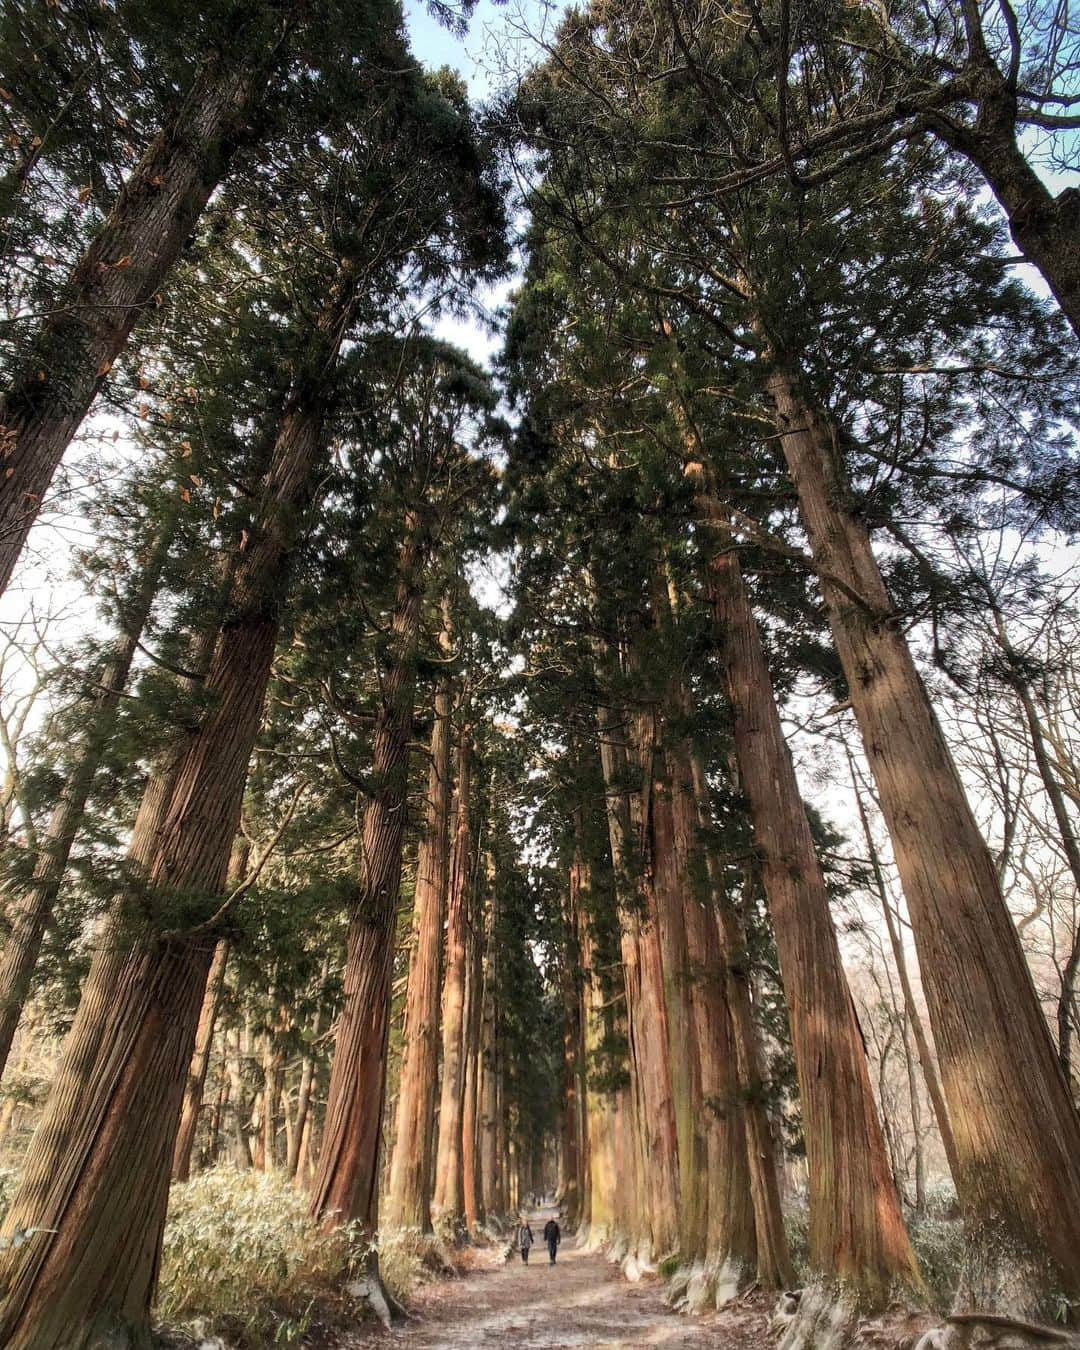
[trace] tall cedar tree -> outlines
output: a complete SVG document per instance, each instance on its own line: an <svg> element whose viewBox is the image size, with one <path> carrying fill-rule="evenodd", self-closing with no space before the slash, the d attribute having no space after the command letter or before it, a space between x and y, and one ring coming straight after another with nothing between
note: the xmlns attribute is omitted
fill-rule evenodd
<svg viewBox="0 0 1080 1350"><path fill-rule="evenodd" d="M4 1272L3 1334L8 1344L37 1347L86 1344L106 1330L133 1344L145 1342L180 1102L215 941L214 918L236 827L249 756L258 730L291 564L324 462L332 380L344 340L368 313L383 277L398 277L409 259L420 278L490 261L499 221L458 92L426 84L401 48L396 65L399 74L367 119L339 132L355 175L347 182L337 175L328 199L320 199L318 179L309 198L315 234L307 283L315 318L302 341L270 463L246 531L234 545L239 554L227 613L205 683L212 705L185 747L162 799L166 802L153 844L145 846L137 829L131 852L146 859L137 892L154 901L150 907L120 898L127 920L112 926L96 957L58 1078L7 1221L9 1232L22 1225L57 1229L49 1240L11 1251ZM325 276L327 256L340 260L338 275Z"/></svg>

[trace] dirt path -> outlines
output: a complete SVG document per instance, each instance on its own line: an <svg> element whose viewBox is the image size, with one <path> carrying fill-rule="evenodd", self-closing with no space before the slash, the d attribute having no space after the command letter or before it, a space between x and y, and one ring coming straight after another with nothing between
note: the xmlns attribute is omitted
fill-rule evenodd
<svg viewBox="0 0 1080 1350"><path fill-rule="evenodd" d="M598 1254L578 1251L568 1242L560 1251L554 1268L539 1237L549 1211L530 1219L538 1241L526 1266L516 1257L458 1280L440 1281L420 1290L413 1305L415 1315L401 1330L352 1342L358 1347L381 1346L390 1350L486 1350L497 1346L523 1350L593 1350L600 1347L685 1347L690 1350L764 1350L771 1343L760 1311L741 1310L705 1318L691 1318L673 1313L664 1302L660 1287L654 1280L629 1285L614 1266Z"/></svg>

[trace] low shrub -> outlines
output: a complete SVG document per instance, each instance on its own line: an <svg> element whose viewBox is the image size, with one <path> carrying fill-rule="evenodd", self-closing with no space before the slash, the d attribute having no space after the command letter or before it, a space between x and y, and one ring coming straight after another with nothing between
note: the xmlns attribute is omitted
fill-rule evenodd
<svg viewBox="0 0 1080 1350"><path fill-rule="evenodd" d="M348 1228L325 1236L308 1220L306 1198L294 1190L288 1179L218 1167L172 1188L163 1248L157 1314L168 1325L188 1325L201 1336L217 1335L239 1350L295 1345L315 1325L331 1325L356 1319L358 1309L347 1288L366 1251Z"/></svg>
<svg viewBox="0 0 1080 1350"><path fill-rule="evenodd" d="M957 1286L964 1249L963 1226L959 1219L942 1217L953 1209L949 1196L943 1192L938 1198L939 1202L922 1218L908 1217L908 1229L921 1271L936 1308L942 1311L948 1310ZM784 1214L785 1231L799 1283L804 1285L808 1277L809 1237L809 1209L804 1203L788 1205Z"/></svg>
<svg viewBox="0 0 1080 1350"><path fill-rule="evenodd" d="M935 1217L932 1212L925 1217L909 1219L909 1233L923 1277L937 1310L943 1312L948 1311L959 1282L961 1266L965 1250L964 1227L960 1219Z"/></svg>
<svg viewBox="0 0 1080 1350"><path fill-rule="evenodd" d="M427 1277L432 1270L439 1268L433 1253L433 1240L412 1229L381 1233L378 1245L380 1275L388 1291L397 1301L404 1301L412 1290Z"/></svg>

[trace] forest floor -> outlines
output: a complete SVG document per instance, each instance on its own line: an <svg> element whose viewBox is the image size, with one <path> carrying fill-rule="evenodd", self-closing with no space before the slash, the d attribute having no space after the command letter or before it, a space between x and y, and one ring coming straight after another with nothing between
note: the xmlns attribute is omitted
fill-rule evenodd
<svg viewBox="0 0 1080 1350"><path fill-rule="evenodd" d="M772 1343L767 1329L768 1309L756 1301L714 1315L693 1318L675 1313L664 1302L662 1286L653 1279L631 1284L601 1254L574 1249L571 1238L561 1248L554 1268L539 1237L550 1212L534 1215L529 1221L538 1240L527 1266L516 1256L506 1263L501 1251L493 1251L489 1265L460 1279L438 1281L420 1288L410 1303L411 1319L390 1333L365 1330L338 1342L339 1350L399 1350L486 1350L490 1347L514 1347L518 1350L593 1350L602 1347L685 1347L689 1350L758 1350Z"/></svg>

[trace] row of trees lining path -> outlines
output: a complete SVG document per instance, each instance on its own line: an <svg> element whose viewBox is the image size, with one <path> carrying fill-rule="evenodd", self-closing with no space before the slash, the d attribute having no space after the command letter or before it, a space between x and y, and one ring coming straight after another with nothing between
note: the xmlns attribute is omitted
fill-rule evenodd
<svg viewBox="0 0 1080 1350"><path fill-rule="evenodd" d="M194 14L129 0L88 8L75 0L0 18L3 246L0 567L4 584L77 518L71 577L93 597L103 626L48 625L36 595L10 641L23 673L0 690L3 949L0 958L1 1135L26 1143L0 1238L0 1342L17 1350L149 1345L170 1185L217 1163L290 1173L309 1195L312 1223L362 1243L368 1294L385 1311L377 1248L390 1230L477 1241L557 1176L565 1224L636 1272L658 1269L680 1306L719 1306L746 1288L805 1289L782 1335L786 1350L844 1345L871 1316L941 1300L912 1239L933 1167L954 1185L964 1256L946 1294L954 1312L1004 1327L1080 1320L1080 1076L1074 1063L1080 947L1075 596L1055 550L1077 527L1078 190L1050 191L1044 168L1075 169L1077 40L1064 14L947 0L935 7L589 3L526 43L532 62L479 108L455 75L415 60L396 0L346 6L215 1ZM471 314L516 267L494 370L435 335L436 320ZM813 769L845 776L848 838L803 799ZM804 1251L791 1247L799 1182L810 1210ZM32 1068L64 1032L57 1059L37 1100ZM436 18L460 30L471 6L432 3Z"/></svg>

